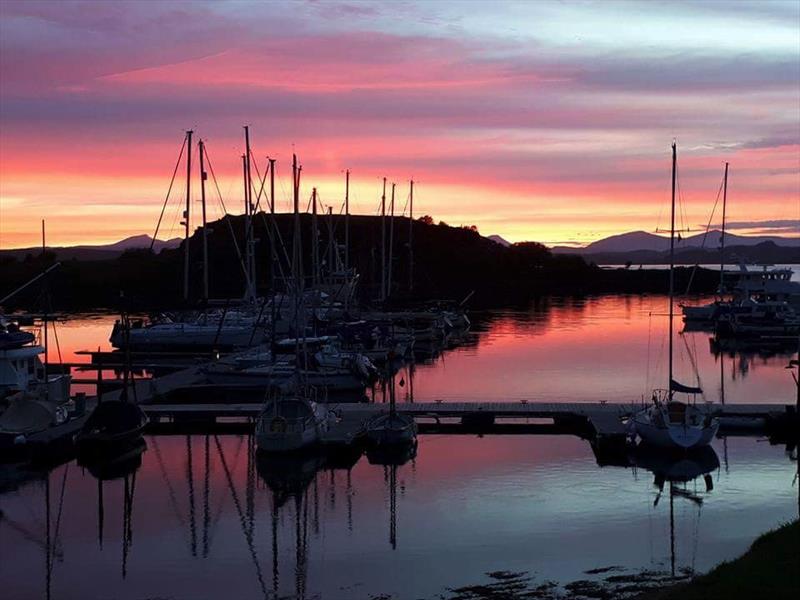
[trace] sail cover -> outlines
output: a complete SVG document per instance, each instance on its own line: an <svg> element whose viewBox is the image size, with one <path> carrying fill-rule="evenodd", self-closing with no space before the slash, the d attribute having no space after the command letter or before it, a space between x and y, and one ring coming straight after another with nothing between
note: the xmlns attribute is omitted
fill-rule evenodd
<svg viewBox="0 0 800 600"><path fill-rule="evenodd" d="M697 394L702 393L702 389L698 387L687 386L676 381L673 378L670 382L670 390L673 392L677 392L691 394Z"/></svg>

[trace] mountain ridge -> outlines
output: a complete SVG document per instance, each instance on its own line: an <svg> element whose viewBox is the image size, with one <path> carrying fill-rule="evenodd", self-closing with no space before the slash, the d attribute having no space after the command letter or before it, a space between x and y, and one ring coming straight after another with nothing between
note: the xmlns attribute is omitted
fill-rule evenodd
<svg viewBox="0 0 800 600"><path fill-rule="evenodd" d="M668 237L661 236L640 230L618 234L593 242L582 248L578 248L563 246L554 246L550 249L555 253L562 254L576 254L580 255L611 252L618 253L643 251L664 252L669 250L670 241ZM800 247L800 237L790 238L775 236L744 236L726 233L725 238L726 246L755 246L769 241L780 247L791 248ZM721 231L716 229L706 233L698 234L676 240L675 246L676 250L695 249L704 249L708 251L717 251L720 245Z"/></svg>
<svg viewBox="0 0 800 600"><path fill-rule="evenodd" d="M109 244L65 246L47 246L46 250L55 254L58 260L100 260L117 258L127 250L150 248L153 238L147 234L137 234ZM41 247L30 247L28 248L0 249L0 256L8 256L20 259L28 255L37 256L41 253ZM154 252L158 253L165 249L173 249L180 246L183 238L172 238L167 240L156 239L153 245Z"/></svg>

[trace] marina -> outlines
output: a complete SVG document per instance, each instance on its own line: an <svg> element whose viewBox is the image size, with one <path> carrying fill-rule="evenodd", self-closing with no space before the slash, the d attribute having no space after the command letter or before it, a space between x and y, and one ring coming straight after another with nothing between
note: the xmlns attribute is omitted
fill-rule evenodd
<svg viewBox="0 0 800 600"><path fill-rule="evenodd" d="M798 143L800 4L795 0L719 2L408 1L338 0L287 2L0 0L0 598L14 600L793 600L800 597L800 226Z"/></svg>

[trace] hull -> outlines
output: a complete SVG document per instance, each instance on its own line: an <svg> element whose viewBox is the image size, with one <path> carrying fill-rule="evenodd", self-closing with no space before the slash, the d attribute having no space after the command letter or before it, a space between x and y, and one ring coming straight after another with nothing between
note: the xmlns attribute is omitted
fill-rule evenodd
<svg viewBox="0 0 800 600"><path fill-rule="evenodd" d="M307 400L295 398L288 399L277 399L266 405L256 424L255 435L258 450L264 453L278 453L295 452L313 447L321 441L322 432L327 430L328 419L329 413L325 407Z"/></svg>
<svg viewBox="0 0 800 600"><path fill-rule="evenodd" d="M682 306L683 319L691 321L713 321L717 315L718 305L714 304L709 305L701 306Z"/></svg>
<svg viewBox="0 0 800 600"><path fill-rule="evenodd" d="M688 426L671 424L660 426L652 423L638 415L634 420L635 430L644 444L661 448L675 448L688 449L706 447L712 442L718 430L719 422L715 418L708 426Z"/></svg>
<svg viewBox="0 0 800 600"><path fill-rule="evenodd" d="M396 414L379 415L368 424L366 434L368 439L372 444L384 446L395 446L411 444L416 439L417 427L412 417Z"/></svg>
<svg viewBox="0 0 800 600"><path fill-rule="evenodd" d="M147 417L136 404L118 401L108 401L100 404L89 417L81 431L76 437L76 443L81 453L89 455L96 454L100 455L119 450L134 445L139 441L148 422Z"/></svg>
<svg viewBox="0 0 800 600"><path fill-rule="evenodd" d="M181 348L246 347L260 344L264 342L266 337L265 329L261 327L257 328L254 333L253 327L241 326L224 326L220 329L218 325L168 324L129 330L128 347L140 349L171 348ZM119 348L125 348L124 335L115 329L110 339L113 346Z"/></svg>

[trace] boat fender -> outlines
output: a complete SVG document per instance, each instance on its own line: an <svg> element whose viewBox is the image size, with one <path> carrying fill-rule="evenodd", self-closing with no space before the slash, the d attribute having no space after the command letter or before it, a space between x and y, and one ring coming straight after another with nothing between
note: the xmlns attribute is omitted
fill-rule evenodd
<svg viewBox="0 0 800 600"><path fill-rule="evenodd" d="M25 435L24 434L20 434L15 437L13 441L14 445L22 445L26 444L27 440Z"/></svg>

